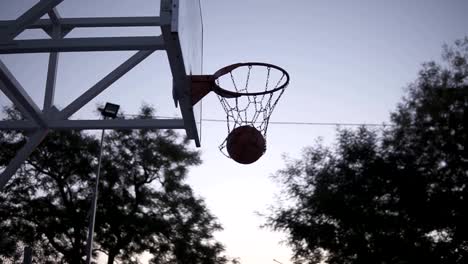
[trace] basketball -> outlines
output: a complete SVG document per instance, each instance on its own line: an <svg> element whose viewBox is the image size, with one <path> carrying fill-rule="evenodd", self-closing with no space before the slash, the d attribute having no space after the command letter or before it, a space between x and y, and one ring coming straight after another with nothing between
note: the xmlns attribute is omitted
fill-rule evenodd
<svg viewBox="0 0 468 264"><path fill-rule="evenodd" d="M228 134L226 145L227 151L230 157L237 162L243 164L250 164L256 161L263 155L266 150L266 142L261 132L254 127L246 125L235 128Z"/></svg>

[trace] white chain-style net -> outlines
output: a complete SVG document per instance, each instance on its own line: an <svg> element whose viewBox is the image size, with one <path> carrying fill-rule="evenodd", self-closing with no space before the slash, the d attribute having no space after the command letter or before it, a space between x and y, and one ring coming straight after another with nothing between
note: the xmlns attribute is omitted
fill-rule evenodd
<svg viewBox="0 0 468 264"><path fill-rule="evenodd" d="M285 90L286 86L281 89L273 91L286 83L288 77L286 73L275 68L262 65L247 65L235 69L217 79L216 84L226 90L237 93L245 94L234 98L217 95L226 114L228 134L236 128L242 126L248 125L254 127L261 132L266 141L268 124L272 113ZM227 136L219 148L224 155L228 156L225 150L226 146ZM247 95L250 93L264 93L259 95Z"/></svg>

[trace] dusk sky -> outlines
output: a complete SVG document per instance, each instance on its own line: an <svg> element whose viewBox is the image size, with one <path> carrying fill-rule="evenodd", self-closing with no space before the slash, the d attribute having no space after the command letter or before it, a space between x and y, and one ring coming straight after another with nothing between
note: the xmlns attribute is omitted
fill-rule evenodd
<svg viewBox="0 0 468 264"><path fill-rule="evenodd" d="M422 62L440 59L442 47L468 35L468 0L289 0L201 0L204 26L204 74L212 73L223 66L237 62L256 61L274 63L290 72L291 82L272 116L271 121L287 121L329 123L387 123L390 114L404 94L404 88L416 78ZM212 213L217 216L225 230L215 235L226 247L228 256L240 258L243 264L260 264L274 263L273 259L288 264L291 252L286 246L280 243L285 236L260 227L266 220L255 212L266 213L279 193L279 188L270 177L285 165L282 155L298 158L303 148L314 143L320 136L326 144L333 144L336 126L289 125L271 124L268 129L267 152L259 161L251 165L240 165L227 158L217 148L227 135L226 123L204 121L202 128L202 165L191 169L188 180L197 195L203 197ZM74 119L97 118L96 105L107 101L119 104L126 114L136 114L142 103L152 104L161 116L181 116L172 99L172 80L165 52L156 52L149 57L75 115ZM66 105L135 52L92 52L60 54L56 99L58 108ZM157 16L159 12L159 0L66 0L57 8L63 17L116 16ZM30 54L26 55L1 55L0 59L8 66L38 105L42 105L46 76L48 54ZM154 29L122 29L74 30L66 37L136 35L160 35L160 30ZM38 1L32 0L0 0L0 20L14 19ZM225 114L216 96L208 95L203 101L203 119L225 119ZM31 30L22 34L20 38L42 38L47 36L39 30ZM5 95L0 92L0 105L5 107L8 103Z"/></svg>

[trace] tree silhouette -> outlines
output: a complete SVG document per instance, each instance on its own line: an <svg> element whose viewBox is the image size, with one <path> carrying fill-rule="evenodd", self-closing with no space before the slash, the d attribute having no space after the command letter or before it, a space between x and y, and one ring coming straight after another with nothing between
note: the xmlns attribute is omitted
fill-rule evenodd
<svg viewBox="0 0 468 264"><path fill-rule="evenodd" d="M267 221L267 226L276 230L286 231L288 235L287 243L293 248L295 263L319 263L325 260L329 263L468 263L468 200L468 151L467 127L468 93L468 38L456 42L453 48L445 47L443 54L443 64L425 63L416 81L409 86L408 93L391 117L392 125L380 132L362 127L356 130L338 130L336 145L331 148L318 144L305 150L301 159L287 161L286 168L277 172L276 179L282 183L285 191L284 197L290 200L275 207Z"/></svg>
<svg viewBox="0 0 468 264"><path fill-rule="evenodd" d="M43 252L54 252L48 255L58 261L69 263L82 263L81 258L85 253L85 246L87 225L86 221L90 203L89 198L92 191L92 176L94 172L93 164L98 148L97 141L90 137L74 131L66 132L51 133L9 183L0 194L0 233L7 234L11 242L34 246L40 244ZM1 165L6 165L23 143L25 139L22 135L15 133L2 133L0 147L3 151L0 155Z"/></svg>
<svg viewBox="0 0 468 264"><path fill-rule="evenodd" d="M172 130L124 130L108 132L105 138L95 232L95 254L99 251L108 254L108 264L118 260L128 263L138 263L138 254L146 251L154 255L153 263L226 263L222 245L213 239L213 232L221 229L214 216L209 212L201 199L195 196L190 186L184 183L189 167L200 164L199 153L189 149L187 140L183 140ZM0 194L0 233L7 238L0 241L7 246L0 248L0 256L14 260L17 249L25 245L34 246L37 263L84 263L90 203L94 183L98 142L94 136L75 131L52 132L33 154ZM24 136L16 132L2 132L0 138L0 166L5 166L15 153L24 143ZM142 107L140 118L149 118L154 112L150 107ZM21 118L14 109L7 109L8 118Z"/></svg>
<svg viewBox="0 0 468 264"><path fill-rule="evenodd" d="M102 174L104 179L101 183L100 192L99 214L96 225L98 230L96 240L101 250L109 256L108 263L112 263L116 257L127 263L136 263L135 255L148 251L154 254L154 263L223 263L224 259L220 254L223 250L222 245L213 240L213 232L222 229L209 212L201 199L195 197L190 186L184 183L189 167L200 164L199 153L188 149L188 141L180 141L179 137L173 130L120 130L110 132L107 140ZM150 118L153 114L152 108L144 107L138 118Z"/></svg>

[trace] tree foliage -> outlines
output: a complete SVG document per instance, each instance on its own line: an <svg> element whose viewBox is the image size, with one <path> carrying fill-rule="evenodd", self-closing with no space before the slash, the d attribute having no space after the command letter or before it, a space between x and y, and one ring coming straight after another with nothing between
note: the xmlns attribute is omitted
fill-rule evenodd
<svg viewBox="0 0 468 264"><path fill-rule="evenodd" d="M301 159L287 161L286 167L277 173L276 179L284 185L284 195L289 201L275 207L268 219L267 225L276 230L286 231L288 235L287 243L293 248L295 263L319 263L325 260L329 263L468 263L468 257L468 184L467 119L468 101L468 38L456 42L453 48L445 47L442 64L432 62L424 64L416 81L409 86L408 93L391 116L391 127L379 132L362 127L356 130L338 130L337 143L333 148L318 144L305 150Z"/></svg>
<svg viewBox="0 0 468 264"><path fill-rule="evenodd" d="M86 229L87 215L89 208L92 189L93 164L98 145L95 139L77 132L61 132L50 134L47 138L0 194L0 221L1 233L7 234L11 242L34 246L40 243L43 252L47 252L52 259L68 263L81 263L80 259L85 253ZM10 132L10 136L4 136L1 141L1 164L5 165L25 142L25 136Z"/></svg>
<svg viewBox="0 0 468 264"><path fill-rule="evenodd" d="M145 252L153 253L153 262L165 264L194 263L206 264L227 262L222 254L223 246L213 239L213 233L222 228L206 207L202 199L196 197L190 186L185 183L189 167L201 164L199 153L190 149L187 141L171 130L120 130L107 132L104 144L95 232L95 254L100 251L108 255L108 264L118 260L127 263L139 263L138 255ZM35 247L35 256L42 255L38 263L84 263L87 229L99 148L98 140L93 136L76 131L51 132L0 194L0 232L5 239L0 241L5 245L0 251L0 256L12 259L17 258L17 249L25 244ZM25 136L19 133L2 131L0 138L0 166L5 166L25 141ZM149 118L153 113L153 108L143 107L139 118ZM21 118L15 110L7 109L9 118Z"/></svg>

